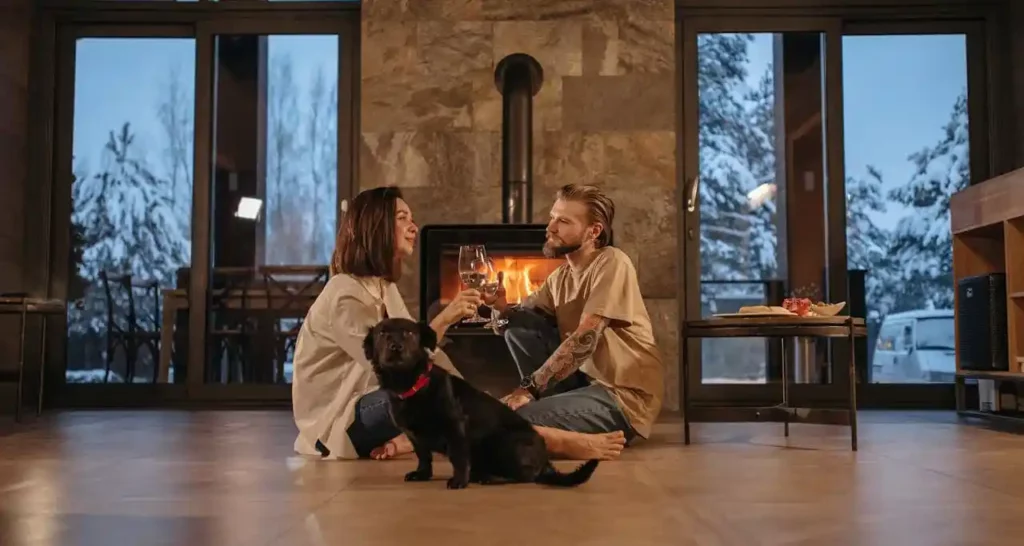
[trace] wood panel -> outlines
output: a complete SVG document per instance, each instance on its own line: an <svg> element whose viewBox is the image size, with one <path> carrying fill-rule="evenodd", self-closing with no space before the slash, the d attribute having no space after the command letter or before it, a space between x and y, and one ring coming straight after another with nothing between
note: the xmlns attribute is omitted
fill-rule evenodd
<svg viewBox="0 0 1024 546"><path fill-rule="evenodd" d="M1006 273L1007 305L1007 326L1009 353L1009 365L1011 371L1022 372L1021 366L1017 363L1017 358L1024 358L1024 217L1004 221Z"/></svg>
<svg viewBox="0 0 1024 546"><path fill-rule="evenodd" d="M22 272L25 210L24 206L28 176L29 88L29 47L31 31L31 2L27 0L7 0L0 3L0 293L22 291L25 287L25 278ZM0 317L0 369L7 369L17 365L18 321L13 317ZM11 400L1 390L0 400Z"/></svg>
<svg viewBox="0 0 1024 546"><path fill-rule="evenodd" d="M951 228L954 235L995 225L1012 218L1024 217L1024 168L1022 168L971 186L955 194L950 198Z"/></svg>

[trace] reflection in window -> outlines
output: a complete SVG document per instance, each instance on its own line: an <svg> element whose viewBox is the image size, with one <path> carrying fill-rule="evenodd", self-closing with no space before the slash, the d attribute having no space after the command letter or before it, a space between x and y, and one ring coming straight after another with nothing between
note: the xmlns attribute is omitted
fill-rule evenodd
<svg viewBox="0 0 1024 546"><path fill-rule="evenodd" d="M269 63L266 190L267 211L264 263L273 265L328 264L333 249L337 215L337 160L338 40L336 36L270 36L269 41Z"/></svg>
<svg viewBox="0 0 1024 546"><path fill-rule="evenodd" d="M216 267L251 267L255 265L327 265L334 243L337 215L338 35L245 35L221 35L216 38L217 71L215 81L215 110L213 231L214 263ZM257 199L263 206L256 217L238 215L240 202Z"/></svg>
<svg viewBox="0 0 1024 546"><path fill-rule="evenodd" d="M192 194L192 153L195 43L193 39L91 38L76 42L73 137L72 238L69 285L67 382L152 382L156 368L160 319L157 304L160 289L174 286L177 270L189 264Z"/></svg>
<svg viewBox="0 0 1024 546"><path fill-rule="evenodd" d="M970 183L967 101L966 39L964 35L903 35L899 36L847 36L843 43L844 112L848 258L850 269L865 269L870 332L888 331L896 313L903 317L914 316L918 345L923 335L930 345L943 346L953 338L953 321L940 318L919 319L923 316L953 315L952 248L949 227L949 197ZM954 358L942 352L927 357L917 355L909 362L881 358L877 350L890 342L883 335L872 354L872 382L915 382L948 381L954 370Z"/></svg>
<svg viewBox="0 0 1024 546"><path fill-rule="evenodd" d="M339 40L337 35L279 35L237 34L215 36L215 52L212 233L214 273L212 283L228 282L238 291L256 299L255 291L264 288L251 275L229 281L226 268L251 268L255 266L326 266L333 250L338 216L338 86ZM209 352L204 381L211 383L287 383L290 379L297 321L306 315L305 298L275 302L275 318L262 319L260 329L273 322L277 326L272 341L260 339L266 335L234 312L230 301L217 298L211 299L211 324L226 324L232 335L208 332L214 350ZM301 275L277 274L278 280L289 279L302 284ZM239 204L260 204L250 211L258 214L243 214Z"/></svg>

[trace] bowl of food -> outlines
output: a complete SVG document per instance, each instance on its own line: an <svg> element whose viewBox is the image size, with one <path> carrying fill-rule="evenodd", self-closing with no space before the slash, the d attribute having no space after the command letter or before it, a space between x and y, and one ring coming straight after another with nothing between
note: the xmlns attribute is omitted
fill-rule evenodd
<svg viewBox="0 0 1024 546"><path fill-rule="evenodd" d="M832 317L837 315L845 306L845 302L829 304L822 302L813 302L808 298L786 298L783 302L783 307L795 314L802 317Z"/></svg>

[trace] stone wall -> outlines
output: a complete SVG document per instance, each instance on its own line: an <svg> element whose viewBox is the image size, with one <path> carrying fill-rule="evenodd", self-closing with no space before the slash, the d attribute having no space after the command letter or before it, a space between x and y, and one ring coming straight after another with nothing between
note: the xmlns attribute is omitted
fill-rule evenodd
<svg viewBox="0 0 1024 546"><path fill-rule="evenodd" d="M555 188L571 181L603 186L616 202L615 236L617 245L632 257L664 357L667 375L666 410L678 407L677 279L674 13L672 0L364 0L362 15L362 54L360 187L364 189L392 183L402 187L420 225L436 223L500 223L500 153L501 97L493 82L494 67L505 55L520 52L534 56L544 68L544 86L535 98L534 177L534 219L545 221ZM418 313L418 257L405 266L402 290L413 313Z"/></svg>

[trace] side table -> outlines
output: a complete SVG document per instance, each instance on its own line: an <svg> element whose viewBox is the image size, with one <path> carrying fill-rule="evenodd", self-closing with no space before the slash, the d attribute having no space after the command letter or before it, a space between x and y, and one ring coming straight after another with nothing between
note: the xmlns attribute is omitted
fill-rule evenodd
<svg viewBox="0 0 1024 546"><path fill-rule="evenodd" d="M16 422L20 422L22 404L25 367L26 329L26 323L29 315L39 315L42 319L40 346L39 379L37 411L37 416L42 414L42 406L46 351L46 335L48 318L54 315L60 315L66 313L66 303L60 300L28 297L24 296L0 296L0 315L20 315L19 359L15 417Z"/></svg>
<svg viewBox="0 0 1024 546"><path fill-rule="evenodd" d="M687 357L690 339L712 338L849 338L849 377L850 385L847 409L851 434L852 451L857 451L856 379L855 360L855 338L867 336L867 331L864 319L844 316L810 318L791 316L763 316L726 317L684 321L681 337L683 360L682 380L683 390L684 437L685 444L690 444L690 434L689 363ZM785 414L785 435L789 433L789 411L801 408L789 407L789 395L788 360L783 352L782 377L782 403L763 410L783 410Z"/></svg>

